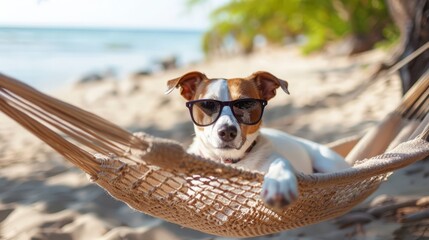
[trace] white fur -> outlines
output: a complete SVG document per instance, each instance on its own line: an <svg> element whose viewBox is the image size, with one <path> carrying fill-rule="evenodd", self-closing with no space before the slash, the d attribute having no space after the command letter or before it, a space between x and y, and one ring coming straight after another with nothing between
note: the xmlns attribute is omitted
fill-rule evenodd
<svg viewBox="0 0 429 240"><path fill-rule="evenodd" d="M222 162L226 159L241 159L234 165L243 167L247 169L265 172L265 176L261 194L264 201L273 206L281 207L295 200L299 196L297 182L295 172L311 173L315 170L318 172L329 172L341 170L349 167L343 158L325 146L300 138L292 136L288 134L274 129L262 128L257 132L241 138L240 126L229 107L224 107L220 117L214 124L206 127L202 131L195 127L196 136L191 146L189 147L188 152L202 156L213 160ZM209 85L205 95L201 98L210 99L216 99L222 101L227 101L231 100L226 79L217 79L212 81ZM234 148L230 149L221 149L224 144L218 135L218 129L225 124L237 126L238 131L237 138L232 141ZM256 144L250 152L246 154L246 151L255 140L256 138Z"/></svg>

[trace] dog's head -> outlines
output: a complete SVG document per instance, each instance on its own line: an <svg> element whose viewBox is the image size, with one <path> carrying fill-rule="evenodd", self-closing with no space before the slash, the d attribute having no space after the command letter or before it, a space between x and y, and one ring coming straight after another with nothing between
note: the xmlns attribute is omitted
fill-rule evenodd
<svg viewBox="0 0 429 240"><path fill-rule="evenodd" d="M205 74L198 72L190 72L180 77L168 81L166 95L176 88L180 88L180 92L183 97L188 100L187 105L190 111L195 127L195 131L198 141L202 141L203 145L208 148L222 159L238 159L242 158L246 151L256 139L261 123L262 114L267 101L275 96L277 87L281 87L288 94L288 83L267 72L259 71L245 78L237 78L227 79L219 78L209 79Z"/></svg>

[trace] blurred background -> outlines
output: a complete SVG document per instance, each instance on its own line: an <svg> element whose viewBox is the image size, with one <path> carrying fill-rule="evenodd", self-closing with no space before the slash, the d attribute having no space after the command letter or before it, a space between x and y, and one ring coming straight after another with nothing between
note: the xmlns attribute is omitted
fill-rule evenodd
<svg viewBox="0 0 429 240"><path fill-rule="evenodd" d="M402 96L429 68L429 0L155 0L0 0L0 72L18 79L55 97L96 114L130 131L142 131L156 136L175 140L186 146L190 144L194 135L193 126L179 90L164 96L167 81L194 70L204 72L210 78L245 77L256 71L265 70L289 82L290 97L280 91L269 103L263 117L264 125L324 144L347 137L360 136L376 125L397 106ZM116 200L95 184L89 182L85 174L5 115L0 113L0 239L101 239L158 239L162 240L203 239L226 239L186 228L134 211L124 203ZM426 159L394 173L375 193L345 216L320 223L254 239L429 239L429 221L427 214L429 165ZM423 50L396 72L388 73L399 63L418 50ZM426 217L419 221L403 222L403 217L424 212ZM382 208L391 206L380 215L374 215L371 211ZM417 200L426 201L426 205L416 206Z"/></svg>
<svg viewBox="0 0 429 240"><path fill-rule="evenodd" d="M345 42L340 46L336 45L334 51L339 54L353 54L368 50L374 47L388 47L398 39L399 33L388 14L387 5L384 0L316 1L295 0L291 1L271 0L262 2L251 0L247 1L179 0L142 1L134 0L117 1L113 0L95 0L90 2L82 0L24 0L18 1L0 0L0 64L2 72L9 74L44 89L57 87L61 84L113 76L119 78L131 73L150 74L154 72L191 64L203 60L208 57L247 54L269 45L283 46L294 43L300 44L303 53L308 54L328 48L330 43L340 40Z"/></svg>
<svg viewBox="0 0 429 240"><path fill-rule="evenodd" d="M226 1L213 1L206 5L190 10L185 0L137 1L138 0L112 1L95 0L90 2L82 0L41 1L33 0L15 1L1 0L0 5L0 64L2 72L12 75L33 85L43 88L52 88L81 79L85 79L109 76L122 77L126 74L134 72L151 72L201 61L204 57L201 47L201 41L203 33L209 26L209 15L211 11Z"/></svg>

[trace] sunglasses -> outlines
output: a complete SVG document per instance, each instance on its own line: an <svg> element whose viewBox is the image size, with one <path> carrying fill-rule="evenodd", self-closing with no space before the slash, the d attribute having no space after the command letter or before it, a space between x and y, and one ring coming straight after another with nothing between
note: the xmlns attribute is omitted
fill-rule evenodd
<svg viewBox="0 0 429 240"><path fill-rule="evenodd" d="M239 99L232 101L221 101L209 99L202 99L190 101L186 103L191 115L192 120L196 125L201 127L208 126L212 124L217 121L221 114L223 108L226 106L230 107L231 110L238 122L247 125L253 125L258 123L261 119L263 114L264 108L267 104L267 100L257 99L248 98L246 99Z"/></svg>

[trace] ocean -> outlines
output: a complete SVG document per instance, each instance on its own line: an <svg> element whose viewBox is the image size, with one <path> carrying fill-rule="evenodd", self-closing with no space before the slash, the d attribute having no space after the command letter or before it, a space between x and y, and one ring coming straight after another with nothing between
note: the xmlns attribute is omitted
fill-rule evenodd
<svg viewBox="0 0 429 240"><path fill-rule="evenodd" d="M201 47L201 38L203 33L198 31L156 30L102 29L68 29L46 28L0 28L0 72L23 81L41 90L51 90L76 81L87 75L106 72L115 74L119 79L132 73L142 71L154 71L159 70L159 61L173 56L177 58L179 66L201 61L204 57Z"/></svg>

